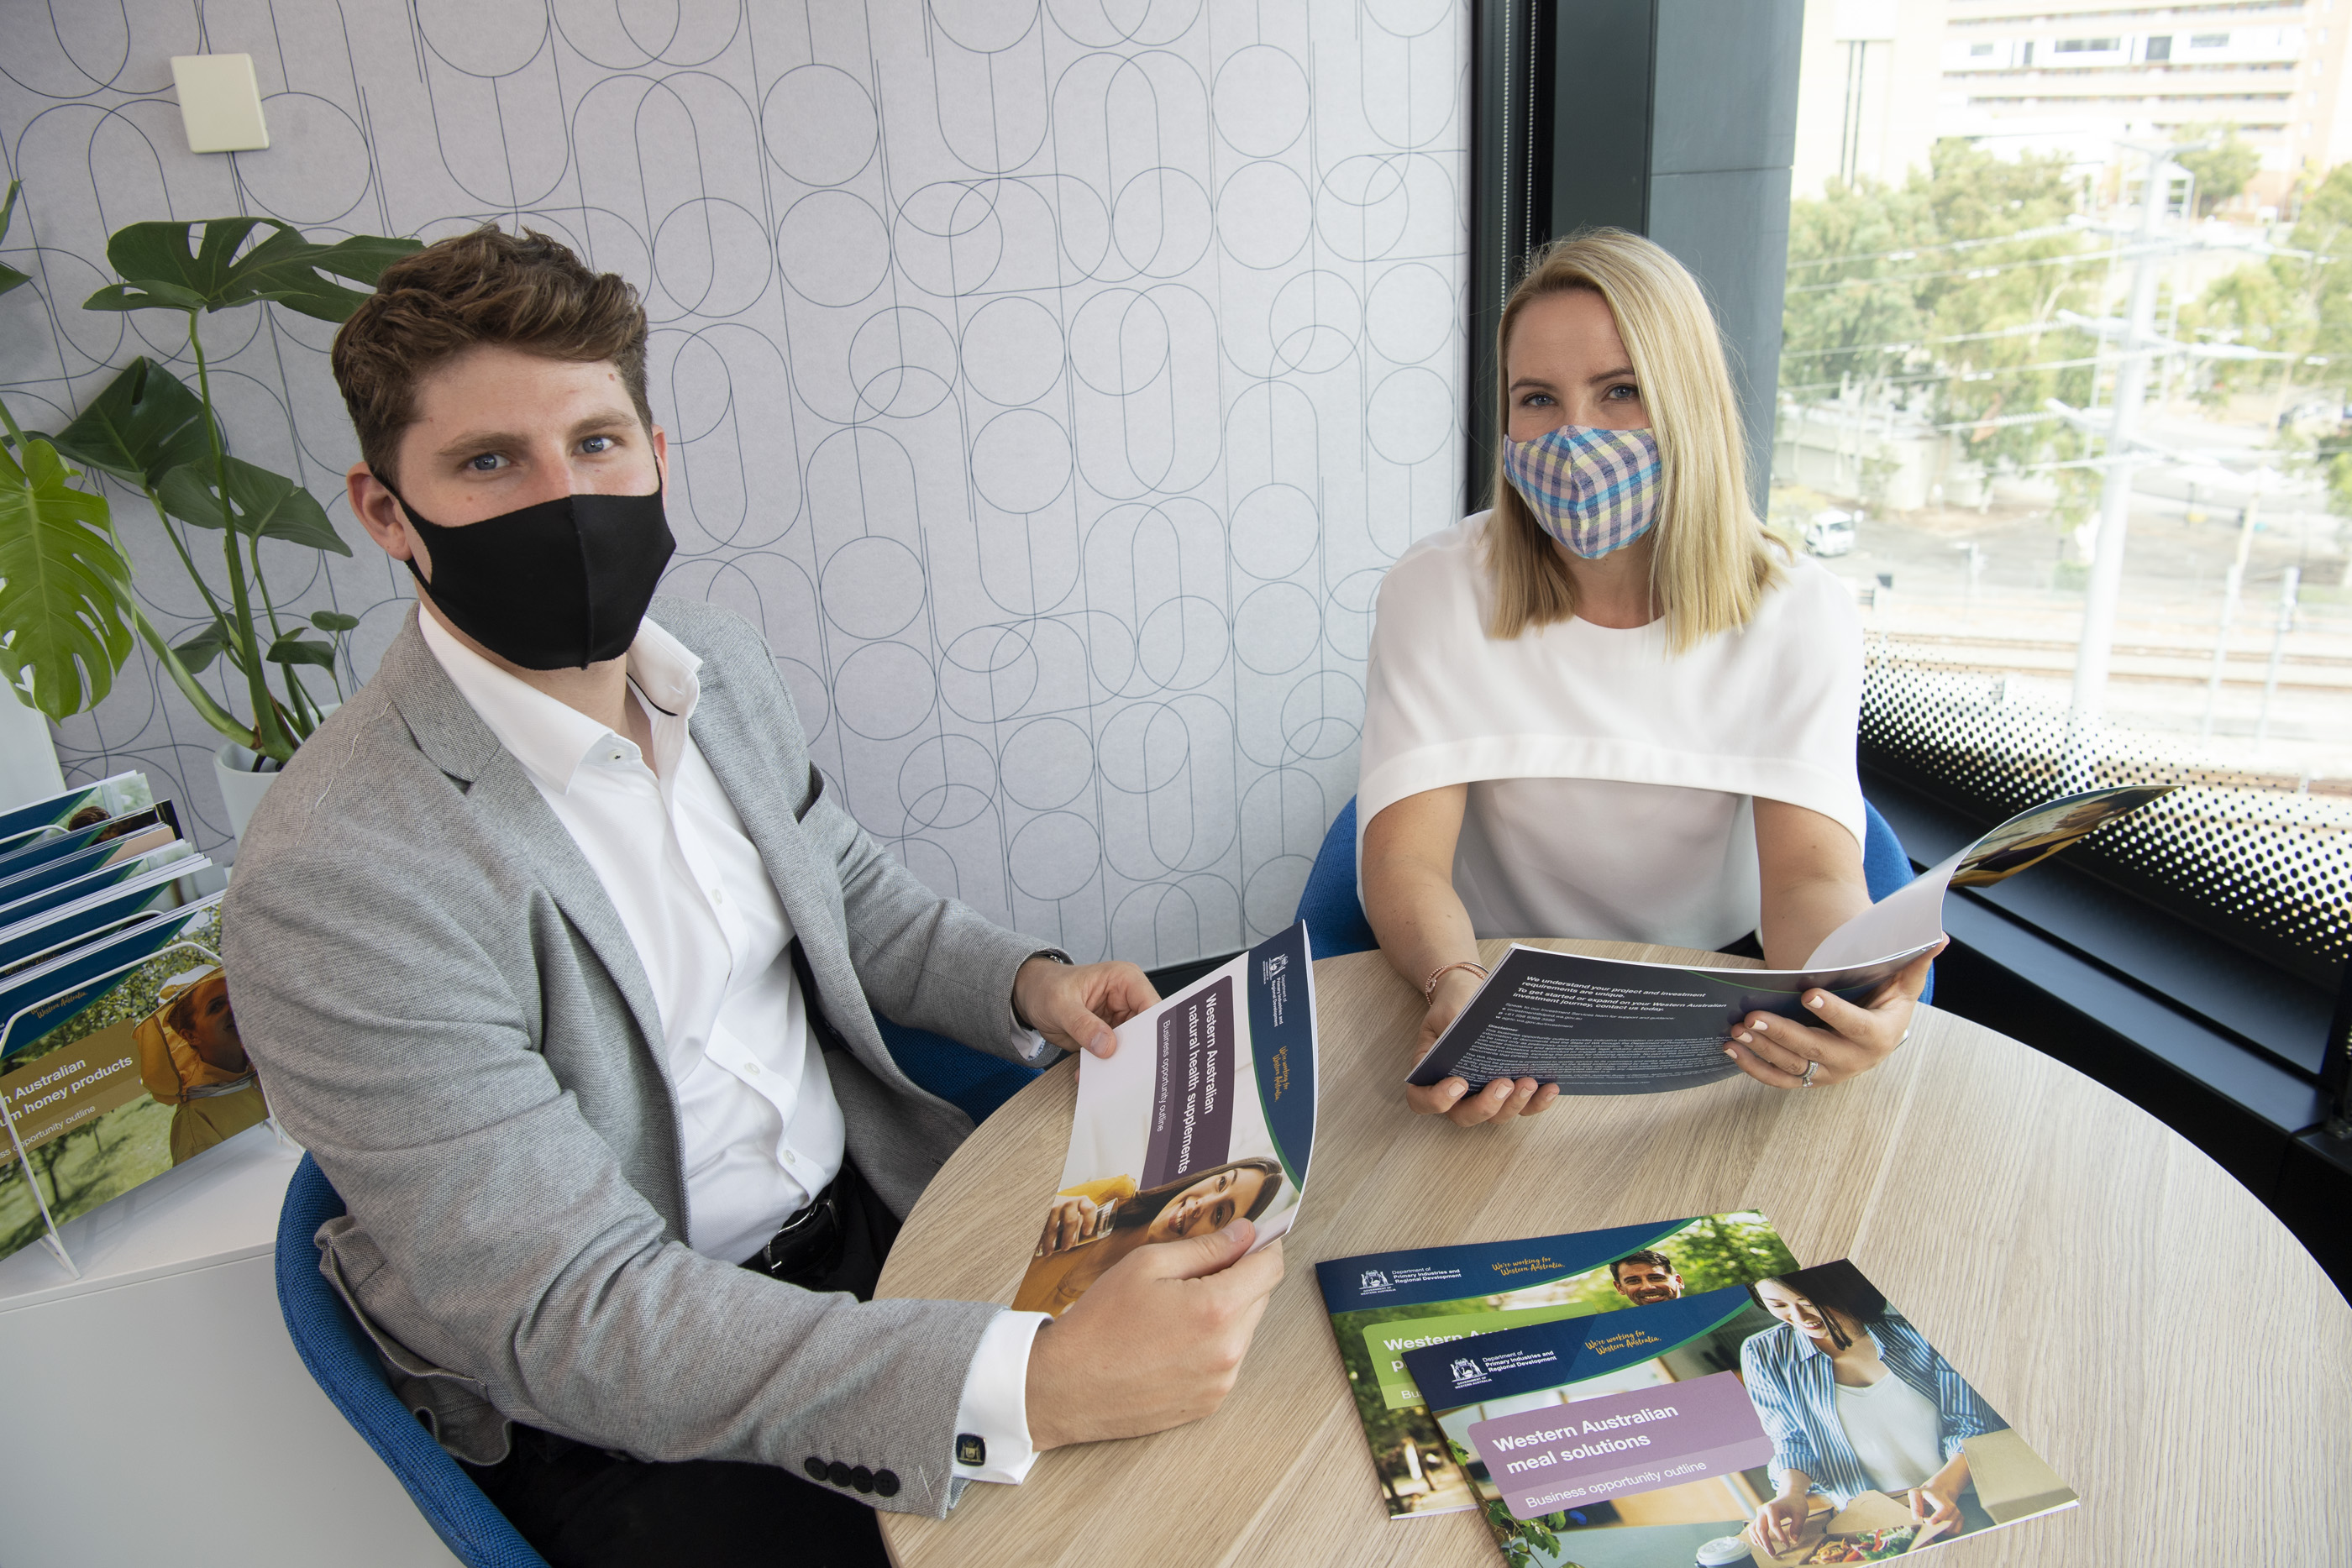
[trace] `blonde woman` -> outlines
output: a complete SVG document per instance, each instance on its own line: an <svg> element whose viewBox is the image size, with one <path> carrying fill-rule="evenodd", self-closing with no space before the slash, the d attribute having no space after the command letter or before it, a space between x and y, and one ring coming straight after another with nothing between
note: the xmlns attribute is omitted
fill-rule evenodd
<svg viewBox="0 0 2352 1568"><path fill-rule="evenodd" d="M1382 580L1371 647L1359 800L1359 878L1367 915L1391 966L1425 995L1424 1049L1478 987L1475 937L1565 935L1723 950L1751 936L1773 967L1796 967L1821 939L1869 903L1861 861L1864 812L1855 768L1862 639L1849 594L1827 571L1770 541L1749 505L1740 420L1714 319L1690 274L1657 245L1619 230L1594 230L1548 246L1507 302L1499 329L1503 428L1489 511L1412 546ZM1829 1083L1869 1069L1900 1042L1927 970L1923 957L1863 1008L1809 991L1815 1027L1755 1013L1735 1029L1726 1053L1753 1078L1781 1088ZM1406 1092L1412 1107L1469 1125L1542 1111L1559 1092L1528 1078L1474 1086L1454 1078Z"/></svg>

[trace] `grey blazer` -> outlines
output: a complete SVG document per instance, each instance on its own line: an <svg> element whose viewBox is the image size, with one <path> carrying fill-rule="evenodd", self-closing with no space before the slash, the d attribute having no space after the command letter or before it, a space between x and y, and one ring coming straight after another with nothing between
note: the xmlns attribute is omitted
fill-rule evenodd
<svg viewBox="0 0 2352 1568"><path fill-rule="evenodd" d="M941 1515L948 1507L956 1408L975 1344L999 1305L814 1294L690 1251L677 1107L648 979L604 887L518 761L499 746L425 647L411 614L371 684L322 726L269 790L241 843L224 916L225 960L243 1037L281 1122L314 1155L351 1210L319 1231L322 1267L373 1334L403 1395L459 1458L492 1463L507 1452L510 1419L656 1461L701 1458L893 1471L899 1488L875 1507ZM925 887L862 831L814 769L792 701L760 636L740 620L700 602L656 599L651 616L704 660L691 733L746 825L803 945L824 1012L850 1045L825 1054L854 1158L877 1192L901 1216L971 1126L964 1113L915 1086L890 1057L867 1009L1022 1061L1010 996L1015 969L1050 946L1007 931Z"/></svg>

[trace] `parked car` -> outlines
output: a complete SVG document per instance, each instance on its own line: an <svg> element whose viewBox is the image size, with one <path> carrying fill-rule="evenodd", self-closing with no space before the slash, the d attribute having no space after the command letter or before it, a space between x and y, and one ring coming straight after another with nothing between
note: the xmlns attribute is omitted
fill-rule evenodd
<svg viewBox="0 0 2352 1568"><path fill-rule="evenodd" d="M1859 515L1837 509L1826 509L1816 513L1801 536L1806 550L1816 557L1830 558L1848 555L1854 549Z"/></svg>

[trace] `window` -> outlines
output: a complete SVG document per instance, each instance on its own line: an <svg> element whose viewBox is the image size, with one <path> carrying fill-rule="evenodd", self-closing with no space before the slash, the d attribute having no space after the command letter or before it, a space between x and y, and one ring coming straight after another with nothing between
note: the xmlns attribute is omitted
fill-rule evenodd
<svg viewBox="0 0 2352 1568"><path fill-rule="evenodd" d="M1994 52L1994 46L1990 43L1978 43L1970 46L1969 51L1969 57L1973 58L1990 57Z"/></svg>
<svg viewBox="0 0 2352 1568"><path fill-rule="evenodd" d="M2119 48L2121 40L2116 37L2088 37L2059 40L2055 45L2055 53L2115 52Z"/></svg>
<svg viewBox="0 0 2352 1568"><path fill-rule="evenodd" d="M2068 226L2080 214L2110 225L2136 222L2143 159L2119 148L2089 171L2077 162L2112 134L2103 102L2043 97L2037 105L1977 99L1969 112L2018 120L1980 142L1918 141L1880 152L1880 181L1794 204L1769 523L1851 586L1868 630L1864 757L1982 819L2095 782L2182 781L2188 786L2081 852L2084 868L2331 991L2352 949L2352 369L2318 361L2320 322L2295 300L2334 296L2264 283L2273 262L2248 255L2249 278L2162 262L2158 328L2272 356L2250 360L2159 359L2145 375L2139 434L2161 445L2137 462L2126 499L2121 583L2103 665L2095 644L2074 692L2101 526L2103 460L2122 366L2112 340L2058 319L2118 315L2107 281L2133 271L2106 235ZM2166 98L2181 118L2261 129L2243 94ZM2058 40L2069 64L2114 46L2104 37ZM1852 534L1816 526L1830 512L1862 515ZM2257 170L2245 192L2252 204L2278 201ZM1843 93L1840 78L1801 81L1799 92ZM2321 264L2352 287L2352 256ZM2174 34L2149 37L2148 57L2168 57ZM2203 49L2230 42L2220 33L2190 37Z"/></svg>
<svg viewBox="0 0 2352 1568"><path fill-rule="evenodd" d="M2226 47L2230 41L2230 34L2225 32L2190 35L2188 47L2196 49L2204 49Z"/></svg>
<svg viewBox="0 0 2352 1568"><path fill-rule="evenodd" d="M2172 35L2160 35L2148 37L2146 46L2145 58L2151 62L2168 61L2171 56Z"/></svg>

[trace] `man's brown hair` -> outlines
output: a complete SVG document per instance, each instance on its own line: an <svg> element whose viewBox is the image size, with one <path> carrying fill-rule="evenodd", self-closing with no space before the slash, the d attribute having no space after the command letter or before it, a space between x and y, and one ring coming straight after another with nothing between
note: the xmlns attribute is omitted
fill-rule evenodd
<svg viewBox="0 0 2352 1568"><path fill-rule="evenodd" d="M487 224L404 257L383 270L376 290L339 329L331 353L332 371L358 434L362 462L386 486L396 486L395 459L400 436L416 418L416 384L430 371L477 344L498 344L560 361L614 363L646 428L653 424L646 387L646 316L635 288L615 274L592 272L567 246L533 230L511 236Z"/></svg>
<svg viewBox="0 0 2352 1568"><path fill-rule="evenodd" d="M1655 1250L1643 1250L1632 1253L1612 1262L1610 1267L1613 1281L1622 1280L1619 1270L1624 1266L1647 1264L1662 1270L1671 1274L1678 1272L1671 1259L1664 1253Z"/></svg>

